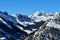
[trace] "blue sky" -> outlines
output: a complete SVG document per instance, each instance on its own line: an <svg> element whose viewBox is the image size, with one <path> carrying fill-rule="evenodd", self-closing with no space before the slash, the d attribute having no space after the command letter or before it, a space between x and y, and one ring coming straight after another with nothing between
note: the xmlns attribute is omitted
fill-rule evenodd
<svg viewBox="0 0 60 40"><path fill-rule="evenodd" d="M45 12L56 12L56 11L60 12L60 0L0 0L0 11L6 11L10 14L19 13L23 14L30 15L37 11L37 10L41 10Z"/></svg>

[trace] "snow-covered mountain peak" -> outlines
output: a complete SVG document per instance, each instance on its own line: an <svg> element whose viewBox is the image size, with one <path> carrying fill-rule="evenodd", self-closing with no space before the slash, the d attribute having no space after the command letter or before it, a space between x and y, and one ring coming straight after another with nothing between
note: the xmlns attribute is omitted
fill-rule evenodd
<svg viewBox="0 0 60 40"><path fill-rule="evenodd" d="M37 12L30 16L35 22L40 22L41 20L46 21L50 19L53 19L53 13L51 13L51 15L49 13L45 13L46 12L40 11L41 10L37 11ZM52 15L52 16L51 16Z"/></svg>
<svg viewBox="0 0 60 40"><path fill-rule="evenodd" d="M44 15L46 13L44 12L39 10L32 15L33 17L40 16Z"/></svg>

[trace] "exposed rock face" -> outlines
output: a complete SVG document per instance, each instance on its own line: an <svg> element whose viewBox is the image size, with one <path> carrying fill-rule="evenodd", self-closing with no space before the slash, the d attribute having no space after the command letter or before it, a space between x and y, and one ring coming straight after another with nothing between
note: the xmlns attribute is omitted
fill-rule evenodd
<svg viewBox="0 0 60 40"><path fill-rule="evenodd" d="M48 27L44 26L45 27L47 27L42 29L43 28L39 29L37 29L39 30L35 32L35 34L30 36L25 39L26 40L60 40L60 29L52 27Z"/></svg>
<svg viewBox="0 0 60 40"><path fill-rule="evenodd" d="M60 40L60 30L52 27L53 28L49 28L45 29L41 35L38 40Z"/></svg>
<svg viewBox="0 0 60 40"><path fill-rule="evenodd" d="M34 40L60 40L60 30L52 27L53 28L47 27L49 28L42 30L44 31L40 31L38 35L34 35L36 36L32 38ZM30 40L31 40L32 39L30 39Z"/></svg>

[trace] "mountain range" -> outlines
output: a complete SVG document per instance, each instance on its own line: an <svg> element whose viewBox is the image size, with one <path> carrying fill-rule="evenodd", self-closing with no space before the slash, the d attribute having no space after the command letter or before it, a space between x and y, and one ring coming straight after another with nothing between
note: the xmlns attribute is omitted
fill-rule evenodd
<svg viewBox="0 0 60 40"><path fill-rule="evenodd" d="M47 13L39 10L33 14L29 16L20 14L16 14L10 15L6 12L1 12L0 10L0 40L60 40L60 12L57 12Z"/></svg>

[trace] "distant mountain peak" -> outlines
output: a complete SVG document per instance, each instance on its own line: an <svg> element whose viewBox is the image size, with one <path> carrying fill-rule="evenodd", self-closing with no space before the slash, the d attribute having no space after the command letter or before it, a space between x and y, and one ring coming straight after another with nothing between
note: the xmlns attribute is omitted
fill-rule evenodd
<svg viewBox="0 0 60 40"><path fill-rule="evenodd" d="M1 15L2 14L8 15L7 11L4 12L0 11Z"/></svg>
<svg viewBox="0 0 60 40"><path fill-rule="evenodd" d="M41 16L45 14L45 12L39 10L37 11L31 16L34 16L32 17Z"/></svg>

